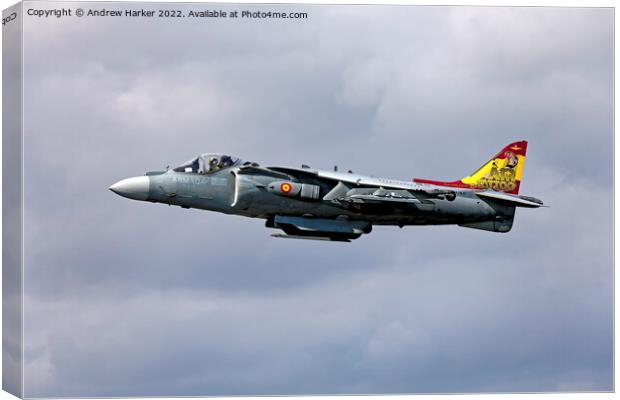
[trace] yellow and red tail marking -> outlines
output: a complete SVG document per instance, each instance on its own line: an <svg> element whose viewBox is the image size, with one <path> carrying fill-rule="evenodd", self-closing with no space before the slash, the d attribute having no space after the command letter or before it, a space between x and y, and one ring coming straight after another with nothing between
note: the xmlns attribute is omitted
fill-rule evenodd
<svg viewBox="0 0 620 400"><path fill-rule="evenodd" d="M504 148L495 156L482 166L470 175L459 180L450 182L421 179L414 179L414 182L438 185L452 187L478 189L490 189L518 195L527 148L527 141L518 141L510 144Z"/></svg>

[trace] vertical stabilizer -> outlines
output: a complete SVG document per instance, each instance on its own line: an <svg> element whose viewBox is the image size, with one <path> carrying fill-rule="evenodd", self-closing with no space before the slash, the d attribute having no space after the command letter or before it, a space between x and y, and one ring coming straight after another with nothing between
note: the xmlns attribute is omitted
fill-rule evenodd
<svg viewBox="0 0 620 400"><path fill-rule="evenodd" d="M471 174L459 180L450 182L428 180L424 179L414 179L414 182L432 184L441 186L458 187L476 189L491 189L512 194L518 194L524 165L527 147L527 141L520 141L509 144L505 147L497 154Z"/></svg>

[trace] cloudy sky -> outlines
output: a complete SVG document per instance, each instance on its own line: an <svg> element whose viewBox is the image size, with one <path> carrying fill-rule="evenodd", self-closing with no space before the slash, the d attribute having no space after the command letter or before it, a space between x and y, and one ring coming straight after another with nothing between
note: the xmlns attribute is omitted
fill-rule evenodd
<svg viewBox="0 0 620 400"><path fill-rule="evenodd" d="M612 9L337 6L212 6L175 4L171 9L271 10L308 12L306 20L70 18L26 18L24 35L25 189L25 395L30 396L80 396L583 391L612 390L612 143L613 13ZM274 239L261 221L127 200L106 190L115 181L177 164L202 152L226 152L258 163L345 169L406 180L416 177L454 180L469 173L506 144L522 138L530 142L521 193L542 198L551 208L519 210L511 233L499 234L456 227L381 227L351 244ZM108 3L84 8L127 9L130 5ZM28 3L27 7L51 8L50 4ZM141 3L134 7L154 9L164 7Z"/></svg>

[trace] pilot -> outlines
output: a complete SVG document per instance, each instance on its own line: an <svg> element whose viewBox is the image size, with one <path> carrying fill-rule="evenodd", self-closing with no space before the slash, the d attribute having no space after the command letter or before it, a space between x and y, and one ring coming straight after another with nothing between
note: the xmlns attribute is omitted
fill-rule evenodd
<svg viewBox="0 0 620 400"><path fill-rule="evenodd" d="M217 170L218 168L218 161L217 157L211 157L209 160L209 172L213 172Z"/></svg>
<svg viewBox="0 0 620 400"><path fill-rule="evenodd" d="M221 157L220 164L221 168L225 168L230 166L233 164L232 159L230 156L224 155Z"/></svg>

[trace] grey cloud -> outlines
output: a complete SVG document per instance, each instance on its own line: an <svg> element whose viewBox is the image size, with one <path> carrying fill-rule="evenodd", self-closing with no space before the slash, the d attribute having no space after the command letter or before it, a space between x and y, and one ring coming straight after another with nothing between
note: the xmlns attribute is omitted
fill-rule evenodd
<svg viewBox="0 0 620 400"><path fill-rule="evenodd" d="M492 258L487 263L454 269L462 258L449 255L414 269L410 264L387 266L373 271L363 270L303 288L268 294L173 290L144 290L120 302L111 301L115 294L95 294L81 301L37 302L32 304L32 317L56 318L45 353L54 367L59 382L72 381L73 385L52 386L53 395L117 395L171 393L181 388L190 394L311 393L466 391L492 387L496 390L559 390L565 375L594 380L591 386L581 386L581 390L604 384L611 361L608 346L611 340L610 319L606 311L592 310L589 306L610 301L608 290L590 298L591 305L565 297L565 288L543 280L525 279L546 268L545 262L529 262L516 271L505 258ZM603 325L582 323L598 315ZM520 387L513 386L513 375L523 378ZM591 365L598 375L590 376L592 369L582 371L584 365ZM448 274L450 279L437 279Z"/></svg>

